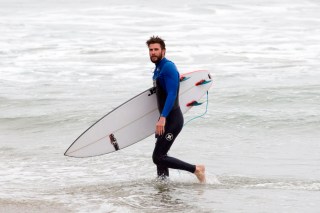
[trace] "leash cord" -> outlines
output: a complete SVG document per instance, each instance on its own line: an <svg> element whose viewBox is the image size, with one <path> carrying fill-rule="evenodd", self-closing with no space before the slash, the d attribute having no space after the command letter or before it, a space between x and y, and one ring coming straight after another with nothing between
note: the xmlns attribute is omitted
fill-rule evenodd
<svg viewBox="0 0 320 213"><path fill-rule="evenodd" d="M208 95L208 91L206 92L207 96L206 105L206 109L204 113L200 115L195 117L184 123L184 127L185 126L190 122L194 120L202 117L207 113L208 109L208 102L209 104Z"/></svg>

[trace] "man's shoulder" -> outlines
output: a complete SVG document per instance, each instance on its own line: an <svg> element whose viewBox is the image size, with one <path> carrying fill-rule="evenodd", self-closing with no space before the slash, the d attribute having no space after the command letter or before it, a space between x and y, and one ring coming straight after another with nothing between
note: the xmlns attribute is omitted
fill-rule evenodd
<svg viewBox="0 0 320 213"><path fill-rule="evenodd" d="M164 64L173 64L174 66L174 62L171 62L173 61L166 59L168 58L165 58L165 62L167 62Z"/></svg>
<svg viewBox="0 0 320 213"><path fill-rule="evenodd" d="M168 71L173 70L177 71L176 65L171 61L169 60L167 60L163 67L164 69L164 70Z"/></svg>
<svg viewBox="0 0 320 213"><path fill-rule="evenodd" d="M179 77L179 73L178 70L173 62L169 61L164 65L163 70L163 75L171 78L175 78Z"/></svg>

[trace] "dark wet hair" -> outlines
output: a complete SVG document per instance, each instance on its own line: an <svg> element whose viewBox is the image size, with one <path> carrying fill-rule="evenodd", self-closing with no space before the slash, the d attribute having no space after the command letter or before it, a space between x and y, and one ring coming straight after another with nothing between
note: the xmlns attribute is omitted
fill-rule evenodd
<svg viewBox="0 0 320 213"><path fill-rule="evenodd" d="M148 39L146 43L148 47L150 44L154 44L156 43L160 44L162 50L163 49L167 49L165 48L165 44L164 40L157 36L154 36L150 37L149 41Z"/></svg>

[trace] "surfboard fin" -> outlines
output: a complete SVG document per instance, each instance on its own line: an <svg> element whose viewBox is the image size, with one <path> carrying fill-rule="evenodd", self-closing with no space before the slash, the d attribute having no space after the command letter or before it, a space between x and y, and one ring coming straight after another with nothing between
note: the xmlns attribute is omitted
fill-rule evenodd
<svg viewBox="0 0 320 213"><path fill-rule="evenodd" d="M201 80L194 85L197 86L209 83L211 82L211 80L207 80L209 81L202 79L204 80Z"/></svg>
<svg viewBox="0 0 320 213"><path fill-rule="evenodd" d="M194 100L186 104L187 107L197 106L203 104L198 102Z"/></svg>
<svg viewBox="0 0 320 213"><path fill-rule="evenodd" d="M190 77L181 76L180 78L180 82L188 80Z"/></svg>

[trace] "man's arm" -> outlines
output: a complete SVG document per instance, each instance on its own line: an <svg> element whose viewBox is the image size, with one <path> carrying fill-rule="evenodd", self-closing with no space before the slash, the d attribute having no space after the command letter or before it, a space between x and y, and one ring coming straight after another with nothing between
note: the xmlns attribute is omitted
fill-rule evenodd
<svg viewBox="0 0 320 213"><path fill-rule="evenodd" d="M159 119L156 125L156 134L158 135L162 135L165 131L166 118L172 109L176 99L178 91L179 83L179 74L177 70L177 69L173 63L168 63L164 68L163 72L164 76L165 86L164 84L167 94L167 96L164 107L162 111Z"/></svg>

